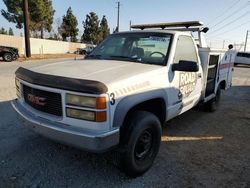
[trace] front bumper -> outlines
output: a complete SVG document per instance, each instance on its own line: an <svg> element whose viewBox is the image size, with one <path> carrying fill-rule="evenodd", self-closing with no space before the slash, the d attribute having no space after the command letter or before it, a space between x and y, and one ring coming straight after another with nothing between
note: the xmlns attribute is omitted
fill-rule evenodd
<svg viewBox="0 0 250 188"><path fill-rule="evenodd" d="M40 117L35 116L32 112L26 110L17 100L13 100L11 103L16 112L19 114L25 126L26 126L38 133L53 140L69 145L89 151L97 153L102 153L119 144L119 129L114 130L106 133L96 134L92 132L84 131L75 129L68 125L56 122L51 121Z"/></svg>

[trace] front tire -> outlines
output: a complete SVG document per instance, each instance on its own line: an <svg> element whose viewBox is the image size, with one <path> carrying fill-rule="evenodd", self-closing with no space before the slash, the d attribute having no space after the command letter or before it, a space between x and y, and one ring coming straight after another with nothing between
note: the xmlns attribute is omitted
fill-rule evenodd
<svg viewBox="0 0 250 188"><path fill-rule="evenodd" d="M120 161L122 169L128 176L132 177L136 177L141 175L147 171L152 165L157 154L159 150L161 139L161 124L158 118L153 114L149 112L141 111L137 111L131 116L127 119L125 127L124 132L121 136L122 148L125 148L121 154L121 161Z"/></svg>
<svg viewBox="0 0 250 188"><path fill-rule="evenodd" d="M13 57L11 53L6 52L6 53L3 54L3 60L7 62L11 62L13 59Z"/></svg>

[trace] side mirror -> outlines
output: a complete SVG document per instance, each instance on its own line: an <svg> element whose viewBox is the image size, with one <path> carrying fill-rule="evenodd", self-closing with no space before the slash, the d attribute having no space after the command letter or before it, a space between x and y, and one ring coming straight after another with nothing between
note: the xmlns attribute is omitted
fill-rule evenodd
<svg viewBox="0 0 250 188"><path fill-rule="evenodd" d="M172 67L172 71L176 71L191 72L198 72L199 70L199 68L198 63L191 61L180 60L178 64L173 64Z"/></svg>

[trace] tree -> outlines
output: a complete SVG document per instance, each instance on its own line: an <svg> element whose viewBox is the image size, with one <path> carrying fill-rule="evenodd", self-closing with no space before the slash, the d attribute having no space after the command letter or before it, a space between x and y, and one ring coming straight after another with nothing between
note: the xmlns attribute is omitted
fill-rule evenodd
<svg viewBox="0 0 250 188"><path fill-rule="evenodd" d="M79 30L77 27L78 26L78 22L72 11L71 7L69 7L67 11L66 15L63 16L63 21L60 27L60 32L63 39L65 42L67 39L67 37L70 37L70 41L73 42L77 42L77 37Z"/></svg>
<svg viewBox="0 0 250 188"><path fill-rule="evenodd" d="M8 35L6 34L8 34L6 30L2 27L0 30L0 34Z"/></svg>
<svg viewBox="0 0 250 188"><path fill-rule="evenodd" d="M9 28L9 30L8 34L12 36L14 36L14 33L12 28Z"/></svg>
<svg viewBox="0 0 250 188"><path fill-rule="evenodd" d="M42 39L44 35L44 31L50 32L52 28L53 21L53 17L55 12L52 5L52 0L29 0L29 5L30 23L30 27L31 31L35 32L38 31L40 32L40 36ZM16 27L20 29L23 28L23 22L24 20L23 15L22 4L23 0L3 0L7 8L7 11L2 9L1 14L10 22L16 23Z"/></svg>
<svg viewBox="0 0 250 188"><path fill-rule="evenodd" d="M59 39L57 33L53 32L55 31L53 29L50 33L49 37L46 39L52 40L56 40L56 41L60 40L60 37Z"/></svg>
<svg viewBox="0 0 250 188"><path fill-rule="evenodd" d="M30 26L32 31L40 31L40 37L43 38L44 38L44 31L48 31L49 32L52 30L53 18L55 11L53 8L52 4L52 0L30 0L30 2L29 6L31 23Z"/></svg>
<svg viewBox="0 0 250 188"><path fill-rule="evenodd" d="M97 15L93 12L90 12L86 17L85 21L83 21L84 32L81 39L82 42L96 44L100 41L99 36L100 38L99 31L99 22L100 22Z"/></svg>
<svg viewBox="0 0 250 188"><path fill-rule="evenodd" d="M100 33L100 40L99 42L103 40L110 34L110 30L108 26L108 22L107 21L106 16L103 16L101 21L100 24L100 29L99 27Z"/></svg>
<svg viewBox="0 0 250 188"><path fill-rule="evenodd" d="M61 31L62 19L60 18L58 18L54 21L56 30L55 32L56 36L54 36L58 39L56 40L61 40L61 37L60 36L62 35Z"/></svg>
<svg viewBox="0 0 250 188"><path fill-rule="evenodd" d="M107 22L106 16L103 16L100 22L96 13L92 12L90 12L90 13L86 15L86 19L83 22L84 31L82 36L81 41L87 43L98 44L110 34L110 30L108 24L108 20Z"/></svg>

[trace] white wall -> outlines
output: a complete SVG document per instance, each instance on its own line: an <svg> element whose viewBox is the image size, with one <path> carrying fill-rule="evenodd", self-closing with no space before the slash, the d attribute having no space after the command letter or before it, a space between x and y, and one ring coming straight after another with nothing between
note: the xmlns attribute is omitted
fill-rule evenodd
<svg viewBox="0 0 250 188"><path fill-rule="evenodd" d="M67 42L50 40L42 39L31 38L30 40L31 46L31 53L34 54L58 54L71 53L75 52L78 48L82 48L86 47L86 44L78 43ZM19 54L23 56L25 49L25 42L23 37L12 36L6 35L1 35L0 33L0 45L4 46L8 46L15 47L19 49Z"/></svg>

